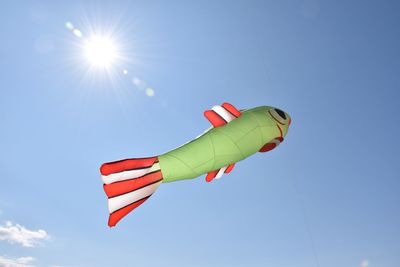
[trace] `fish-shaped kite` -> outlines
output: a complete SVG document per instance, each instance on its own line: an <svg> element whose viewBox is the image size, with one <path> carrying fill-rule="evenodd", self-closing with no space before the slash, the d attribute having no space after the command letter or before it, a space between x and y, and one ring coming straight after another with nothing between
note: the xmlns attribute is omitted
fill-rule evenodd
<svg viewBox="0 0 400 267"><path fill-rule="evenodd" d="M272 150L282 142L288 131L291 119L288 114L277 108L264 106L243 110L239 110L229 103L225 103L204 112L205 116L213 126L195 139L179 147L161 155L153 157L126 159L103 164L100 169L105 192L108 198L109 219L108 223L110 227L115 226L124 216L147 200L162 183L191 179L206 173L206 181L210 182L214 179L218 179L224 174L231 172L236 163L257 152L266 152Z"/></svg>

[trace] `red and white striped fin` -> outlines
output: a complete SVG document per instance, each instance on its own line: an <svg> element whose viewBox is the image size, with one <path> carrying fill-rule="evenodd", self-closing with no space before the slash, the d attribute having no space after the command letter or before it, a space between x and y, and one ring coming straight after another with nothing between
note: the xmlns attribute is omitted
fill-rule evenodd
<svg viewBox="0 0 400 267"><path fill-rule="evenodd" d="M115 225L125 216L134 209L146 201L155 191L162 182L163 178L157 157L151 157L153 158L133 159L129 159L113 162L103 164L100 169L102 176L104 190L108 198L108 208L110 214L108 224L110 227Z"/></svg>
<svg viewBox="0 0 400 267"><path fill-rule="evenodd" d="M233 169L235 165L235 163L233 163L229 165L225 171L226 174L230 173Z"/></svg>
<svg viewBox="0 0 400 267"><path fill-rule="evenodd" d="M277 137L279 138L276 138L271 141L263 146L259 151L259 152L263 152L262 153L270 151L275 148L282 142L283 142L284 139L281 137Z"/></svg>
<svg viewBox="0 0 400 267"><path fill-rule="evenodd" d="M221 169L213 171L207 174L206 178L206 182L210 182L215 179L220 179L225 172L227 174L231 172L235 164L236 163L233 163L229 165L221 168Z"/></svg>
<svg viewBox="0 0 400 267"><path fill-rule="evenodd" d="M216 128L224 125L235 119L241 115L241 112L232 105L228 103L224 103L220 106L214 106L211 110L207 110L204 112L204 116L209 120L212 125Z"/></svg>

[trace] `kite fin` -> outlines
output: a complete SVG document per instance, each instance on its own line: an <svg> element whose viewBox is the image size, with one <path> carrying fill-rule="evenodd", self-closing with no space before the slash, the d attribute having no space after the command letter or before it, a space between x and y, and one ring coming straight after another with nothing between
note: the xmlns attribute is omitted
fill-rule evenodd
<svg viewBox="0 0 400 267"><path fill-rule="evenodd" d="M235 165L235 163L233 163L229 165L225 171L226 174L230 173L233 169Z"/></svg>
<svg viewBox="0 0 400 267"><path fill-rule="evenodd" d="M215 106L210 110L205 110L204 115L215 128L222 126L226 124L235 119L241 115L241 112L232 105L228 103L224 103L220 106Z"/></svg>
<svg viewBox="0 0 400 267"><path fill-rule="evenodd" d="M146 201L155 191L162 182L163 178L157 156L149 158L141 158L127 159L103 164L100 169L101 174L104 185L103 186L105 192L108 198L109 219L107 224L111 227L115 226L123 217Z"/></svg>
<svg viewBox="0 0 400 267"><path fill-rule="evenodd" d="M229 165L218 170L213 171L208 173L206 177L206 182L210 182L215 179L220 179L225 172L227 174L231 172L235 164L236 163L233 163Z"/></svg>
<svg viewBox="0 0 400 267"><path fill-rule="evenodd" d="M263 146L259 151L259 152L263 152L262 153L270 151L275 148L282 142L283 142L284 139L281 137L277 137L279 138L276 138L271 141Z"/></svg>

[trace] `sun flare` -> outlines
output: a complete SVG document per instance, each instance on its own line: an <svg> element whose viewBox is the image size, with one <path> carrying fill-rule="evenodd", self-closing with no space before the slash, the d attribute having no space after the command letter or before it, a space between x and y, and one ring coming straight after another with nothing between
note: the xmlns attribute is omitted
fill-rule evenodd
<svg viewBox="0 0 400 267"><path fill-rule="evenodd" d="M97 35L93 35L87 39L84 45L84 55L89 64L93 67L99 68L103 68L107 69L111 67L115 62L118 58L118 49L114 41L109 37Z"/></svg>
<svg viewBox="0 0 400 267"><path fill-rule="evenodd" d="M103 24L109 26L105 27L98 23L91 23L89 18L85 18L86 23L78 26L74 23L67 21L64 26L70 33L72 52L68 63L73 66L76 72L81 78L83 84L92 85L94 82L97 86L104 83L111 84L114 88L122 86L123 78L131 74L133 63L137 65L137 61L132 61L133 53L132 43L129 40L126 35L127 30L114 21L104 21Z"/></svg>

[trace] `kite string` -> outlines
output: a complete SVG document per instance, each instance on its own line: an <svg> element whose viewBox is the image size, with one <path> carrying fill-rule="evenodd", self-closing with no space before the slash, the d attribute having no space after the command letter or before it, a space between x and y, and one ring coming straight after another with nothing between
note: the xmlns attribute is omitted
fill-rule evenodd
<svg viewBox="0 0 400 267"><path fill-rule="evenodd" d="M304 206L304 200L295 178L293 176L292 180L291 178L295 193L298 199L297 203L299 204L303 219L306 230L310 243L315 262L316 267L320 267L320 265L316 247L314 239L310 228L308 216L306 210Z"/></svg>

